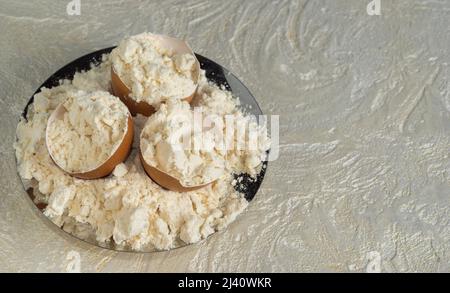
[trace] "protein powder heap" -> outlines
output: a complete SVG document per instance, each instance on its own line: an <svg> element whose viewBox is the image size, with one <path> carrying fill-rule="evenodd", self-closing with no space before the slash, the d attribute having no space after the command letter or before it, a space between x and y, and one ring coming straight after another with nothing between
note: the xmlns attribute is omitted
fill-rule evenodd
<svg viewBox="0 0 450 293"><path fill-rule="evenodd" d="M148 33L144 33L130 37L122 41L117 48L112 51L111 58L114 70L120 78L127 86L131 92L130 97L137 102L143 101L154 107L169 99L182 99L190 95L195 89L196 85L194 81L195 66L196 60L192 54L175 54L159 45L158 40L151 37L152 35Z"/></svg>
<svg viewBox="0 0 450 293"><path fill-rule="evenodd" d="M110 82L111 62L108 55L104 55L103 62L86 72L76 73L72 81L66 80L59 85L50 89L44 88L34 96L34 102L27 113L27 120L22 119L16 128L17 140L15 147L19 173L26 186L34 188L35 202L46 205L44 212L52 221L66 231L80 238L117 248L149 251L170 249L189 243L197 242L215 232L223 229L245 209L248 203L243 196L234 189L232 172L255 174L259 172L260 161L256 164L257 159L261 158L269 146L266 133L261 130L259 141L263 142L258 151L235 150L225 161L226 174L209 186L187 193L181 193L165 190L151 180L143 169L138 155L139 135L147 119L140 115L134 118L135 135L132 152L124 163L118 165L111 176L94 180L82 180L69 176L54 164L50 157L45 144L45 132L48 118L57 105L65 100L70 92L81 90L88 91L109 90ZM196 104L207 113L227 114L244 116L238 106L238 101L227 92L214 85L208 83L202 71L198 90L195 98Z"/></svg>
<svg viewBox="0 0 450 293"><path fill-rule="evenodd" d="M193 112L187 102L178 101L169 103L161 105L159 110L149 118L141 134L141 150L143 157L148 164L178 179L183 186L197 186L214 181L225 174L225 157L216 148L206 149L204 140L211 137L207 131L198 131L203 136L199 137L200 142L198 146L194 146L194 142L199 135L194 136L194 119Z"/></svg>
<svg viewBox="0 0 450 293"><path fill-rule="evenodd" d="M247 115L239 108L240 102L238 98L232 96L232 93L215 84L208 82L203 72L200 77L199 85L196 93L195 104L196 110L204 113L210 117L215 117L209 120L214 124L217 118L223 122L223 128L221 134L224 138L225 146L218 149L216 147L216 155L224 157L225 168L227 173L246 173L255 177L260 170L261 162L265 160L266 152L270 147L271 142L268 135L265 123L257 124L256 117ZM204 137L204 142L208 143L212 138L213 133L203 130L205 134Z"/></svg>
<svg viewBox="0 0 450 293"><path fill-rule="evenodd" d="M48 125L47 136L47 141L49 150L53 158L58 165L66 171L70 173L75 173L93 170L102 164L114 153L121 143L127 129L127 124L129 113L127 108L119 99L104 91L99 91L88 93L79 90L78 92L70 93L67 99L62 104L61 113L62 117L55 119Z"/></svg>

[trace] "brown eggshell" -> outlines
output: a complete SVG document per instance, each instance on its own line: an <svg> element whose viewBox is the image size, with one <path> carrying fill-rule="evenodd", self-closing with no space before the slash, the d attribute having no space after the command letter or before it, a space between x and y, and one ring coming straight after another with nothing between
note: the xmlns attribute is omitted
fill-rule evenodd
<svg viewBox="0 0 450 293"><path fill-rule="evenodd" d="M131 115L129 115L127 121L127 129L121 143L114 153L107 160L95 169L84 172L76 173L72 173L68 172L58 165L56 161L53 157L51 152L48 146L49 144L48 135L46 132L46 143L49 154L55 164L61 169L65 172L74 177L82 179L95 179L107 176L112 172L117 165L125 160L130 152L132 144L134 132L134 126L133 121ZM49 129L48 125L58 118L64 114L63 108L61 103L54 111L49 118L47 124L47 129Z"/></svg>
<svg viewBox="0 0 450 293"><path fill-rule="evenodd" d="M210 184L215 181L204 184L196 186L185 186L181 184L179 180L160 170L148 164L143 157L142 152L139 150L140 159L145 171L150 178L158 184L163 187L172 191L181 192L186 192L196 190L204 187Z"/></svg>
<svg viewBox="0 0 450 293"><path fill-rule="evenodd" d="M112 86L113 94L121 99L124 104L128 107L132 115L134 116L139 113L145 116L150 116L155 112L155 108L143 101L137 102L130 97L131 91L128 86L124 83L116 72L113 65L111 67L111 82ZM196 66L195 70L196 72L194 81L196 86L193 92L182 100L186 101L189 103L191 102L196 91L200 72L200 64L196 58L194 53L187 43L181 40L167 36L161 35L152 34L151 38L157 40L162 47L171 50L176 53L181 54L192 54L195 58L196 62Z"/></svg>
<svg viewBox="0 0 450 293"><path fill-rule="evenodd" d="M122 102L126 105L133 116L139 113L143 115L148 116L152 115L155 111L154 107L143 101L137 102L129 96L130 91L126 85L122 81L118 75L117 75L114 70L111 66L111 82L113 93L115 96L119 97Z"/></svg>

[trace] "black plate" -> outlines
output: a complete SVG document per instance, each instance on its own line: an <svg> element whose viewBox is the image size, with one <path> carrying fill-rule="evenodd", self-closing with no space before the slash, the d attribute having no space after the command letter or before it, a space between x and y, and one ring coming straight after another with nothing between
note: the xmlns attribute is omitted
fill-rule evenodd
<svg viewBox="0 0 450 293"><path fill-rule="evenodd" d="M196 54L202 68L205 72L208 80L212 81L219 85L223 85L228 90L232 92L234 96L239 97L241 104L247 113L255 115L262 115L262 112L257 102L246 86L234 75L230 71L211 60L198 54ZM101 62L103 54L110 53L116 47L105 48L83 56L75 60L61 68L46 80L33 95L29 100L22 114L25 119L27 119L28 110L34 99L34 95L39 92L42 87L50 88L59 85L60 79L67 79L72 80L76 72L85 71L90 69L92 63L97 64ZM234 174L235 178L240 178L240 184L236 184L235 189L244 195L247 201L251 201L256 194L263 180L267 167L267 161L265 161L256 179L252 179L248 174ZM29 189L27 192L33 200L33 191ZM42 212L43 205L36 205ZM106 248L111 248L100 245L99 246Z"/></svg>

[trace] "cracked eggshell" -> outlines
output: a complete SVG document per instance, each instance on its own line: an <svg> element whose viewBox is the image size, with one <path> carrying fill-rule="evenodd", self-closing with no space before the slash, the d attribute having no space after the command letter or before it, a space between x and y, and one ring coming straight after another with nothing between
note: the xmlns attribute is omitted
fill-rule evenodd
<svg viewBox="0 0 450 293"><path fill-rule="evenodd" d="M63 169L57 162L52 154L51 148L49 146L50 141L48 131L50 123L55 123L56 120L62 118L65 112L65 108L63 107L63 103L60 103L50 116L47 122L46 135L46 145L50 156L55 164L62 170L68 174L74 177L82 179L95 179L107 176L113 171L116 166L125 160L130 152L132 144L134 131L134 127L132 118L130 113L128 116L127 123L127 128L123 135L121 143L105 162L102 163L98 166L92 169L74 173L69 172Z"/></svg>
<svg viewBox="0 0 450 293"><path fill-rule="evenodd" d="M139 154L142 165L147 175L155 182L159 185L169 190L177 192L187 192L199 189L205 187L210 184L216 180L200 185L194 186L186 186L182 185L180 181L176 178L153 166L146 162L142 154L141 150L139 150Z"/></svg>
<svg viewBox="0 0 450 293"><path fill-rule="evenodd" d="M155 112L154 107L143 101L137 102L130 97L131 89L124 83L116 72L113 65L111 65L111 83L113 94L121 99L124 104L128 107L132 115L141 114L145 116L149 116ZM149 34L150 38L158 42L163 48L168 49L177 54L190 54L194 56L195 60L195 75L194 82L196 86L191 94L183 98L184 101L191 102L195 94L198 84L200 72L200 64L193 51L188 44L188 43L179 39L163 35L153 34Z"/></svg>

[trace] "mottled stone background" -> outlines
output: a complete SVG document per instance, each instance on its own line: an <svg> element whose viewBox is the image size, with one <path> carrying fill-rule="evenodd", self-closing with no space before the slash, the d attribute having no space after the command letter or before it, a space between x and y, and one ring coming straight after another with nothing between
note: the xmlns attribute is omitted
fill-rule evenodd
<svg viewBox="0 0 450 293"><path fill-rule="evenodd" d="M450 0L381 0L381 16L370 16L365 12L369 0L287 1L95 1L81 0L81 15L67 16L66 7L70 0L34 1L0 0L1 177L0 206L0 271L29 271L50 272L65 271L74 254L81 256L81 271L214 272L232 271L319 272L339 272L377 270L378 259L384 272L450 272L450 86L449 82L450 40ZM168 34L188 39L195 51L216 61L233 71L253 92L266 114L280 114L280 158L270 164L263 186L247 210L225 231L214 235L205 242L168 252L145 254L108 251L65 236L37 212L29 202L18 178L12 145L19 116L30 96L45 79L65 64L86 53L116 44L122 37L144 31Z"/></svg>

